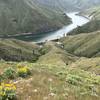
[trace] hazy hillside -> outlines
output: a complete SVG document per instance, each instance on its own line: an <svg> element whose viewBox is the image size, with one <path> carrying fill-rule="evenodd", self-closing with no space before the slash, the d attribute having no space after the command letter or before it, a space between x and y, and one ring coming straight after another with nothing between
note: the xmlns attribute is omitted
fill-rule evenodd
<svg viewBox="0 0 100 100"><path fill-rule="evenodd" d="M80 10L84 8L88 8L99 4L100 3L99 1L89 0L69 0L71 1L67 0L0 0L0 36L15 35L15 34L30 33L34 33L32 34L38 33L42 33L55 30L62 27L62 26L66 25L70 23L70 19L66 16L63 15L63 13L65 10L68 11L73 11Z"/></svg>
<svg viewBox="0 0 100 100"><path fill-rule="evenodd" d="M11 35L24 33L28 33L32 32L33 34L35 33L39 33L55 30L62 27L62 26L66 25L70 22L68 17L63 15L63 11L61 14L61 12L57 12L54 10L50 10L50 8L49 7L45 9L46 8L41 5L39 5L35 4L32 0L0 0L0 35Z"/></svg>
<svg viewBox="0 0 100 100"><path fill-rule="evenodd" d="M62 11L62 10L66 11L64 10L69 11L73 11L86 9L100 4L100 1L98 0L35 0L37 1L33 0L34 1L37 3L42 4L44 6L50 7L52 10L52 8L55 9L53 8L58 9Z"/></svg>
<svg viewBox="0 0 100 100"><path fill-rule="evenodd" d="M85 34L93 32L98 31L100 30L100 20L91 20L90 22L82 26L79 26L75 29L68 33L68 35L74 35L78 34L87 33Z"/></svg>
<svg viewBox="0 0 100 100"><path fill-rule="evenodd" d="M73 8L77 10L82 10L87 9L91 7L96 6L100 4L100 1L98 0L69 0L71 1L67 0L62 0L66 2L65 4L64 2L66 8L66 4L70 6L68 7L72 9Z"/></svg>
<svg viewBox="0 0 100 100"><path fill-rule="evenodd" d="M100 6L95 6L97 7L93 7L89 9L85 10L81 12L80 11L80 15L86 16L87 17L91 17L92 18L91 21L84 25L80 27L79 25L76 29L75 29L67 34L72 35L83 33L88 33L100 30Z"/></svg>
<svg viewBox="0 0 100 100"><path fill-rule="evenodd" d="M100 20L100 6L97 6L90 8L79 13L82 15L89 16L87 17L92 17L92 20Z"/></svg>

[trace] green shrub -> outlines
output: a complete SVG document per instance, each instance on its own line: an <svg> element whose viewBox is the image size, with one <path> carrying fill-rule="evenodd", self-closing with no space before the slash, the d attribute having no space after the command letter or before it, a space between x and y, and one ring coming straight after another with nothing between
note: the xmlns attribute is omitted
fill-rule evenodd
<svg viewBox="0 0 100 100"><path fill-rule="evenodd" d="M3 73L5 78L12 79L14 79L16 77L16 73L14 69L9 67L10 68L5 69L4 73Z"/></svg>
<svg viewBox="0 0 100 100"><path fill-rule="evenodd" d="M80 85L82 81L82 78L80 76L74 75L68 75L66 79L66 80L69 84L76 85Z"/></svg>

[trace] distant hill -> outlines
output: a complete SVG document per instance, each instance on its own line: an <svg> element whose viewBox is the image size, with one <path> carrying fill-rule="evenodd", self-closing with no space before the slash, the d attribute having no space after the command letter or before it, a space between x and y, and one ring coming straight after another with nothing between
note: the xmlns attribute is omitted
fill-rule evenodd
<svg viewBox="0 0 100 100"><path fill-rule="evenodd" d="M52 10L52 8L55 9L53 8L61 10L62 12L62 10L67 11L73 11L86 9L91 7L96 6L100 4L100 1L98 0L32 0L35 1L37 3L42 4L44 6L50 7Z"/></svg>
<svg viewBox="0 0 100 100"><path fill-rule="evenodd" d="M79 26L75 29L68 33L68 35L75 35L85 33L87 33L85 34L93 32L98 31L100 30L100 20L92 20L86 24L82 26Z"/></svg>
<svg viewBox="0 0 100 100"><path fill-rule="evenodd" d="M75 29L68 33L70 35L74 35L84 33L88 33L100 30L100 6L95 6L97 7L93 7L89 9L83 11L79 13L80 15L88 17L92 17L91 21L86 24L82 26L79 26Z"/></svg>
<svg viewBox="0 0 100 100"><path fill-rule="evenodd" d="M59 28L63 27L65 25L69 25L67 24L71 23L70 18L67 17L69 16L65 16L64 13L66 11L77 11L95 6L99 4L100 4L100 1L98 0L63 0L0 0L0 36L5 36L19 34L19 35L25 33L31 33L35 34L36 33L40 34L41 33L53 31L58 29Z"/></svg>
<svg viewBox="0 0 100 100"><path fill-rule="evenodd" d="M2 36L12 35L26 33L33 33L33 34L37 33L41 33L55 30L62 27L62 26L66 25L70 23L70 19L66 16L63 15L63 12L54 10L52 10L48 7L42 6L40 3L39 5L33 2L33 0L0 0L0 36L4 35Z"/></svg>
<svg viewBox="0 0 100 100"><path fill-rule="evenodd" d="M79 13L82 15L89 16L87 17L92 17L92 20L100 20L100 4L99 6L95 6L81 12Z"/></svg>

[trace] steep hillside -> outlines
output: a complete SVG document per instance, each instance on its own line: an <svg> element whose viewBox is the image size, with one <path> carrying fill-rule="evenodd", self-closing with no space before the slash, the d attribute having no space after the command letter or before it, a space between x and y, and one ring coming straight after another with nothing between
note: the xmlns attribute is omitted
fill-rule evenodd
<svg viewBox="0 0 100 100"><path fill-rule="evenodd" d="M73 7L75 11L75 8L77 10L81 10L82 12L83 9L87 9L92 7L95 6L99 5L100 3L100 1L98 0L69 0L71 1L67 0L62 0L66 2L65 5L66 7L66 4L70 6L68 7L72 9Z"/></svg>
<svg viewBox="0 0 100 100"><path fill-rule="evenodd" d="M79 13L82 15L89 16L87 17L92 17L92 20L100 20L100 6L97 6L93 7L89 9L85 10Z"/></svg>
<svg viewBox="0 0 100 100"><path fill-rule="evenodd" d="M64 13L64 11L73 11L80 10L84 8L88 8L99 4L100 3L99 0L96 1L92 0L93 1L89 0L69 0L71 1L67 0L0 0L0 36L4 36L20 34L31 33L35 34L36 33L42 33L55 30L62 27L63 26L68 24L71 23L70 19L62 13Z"/></svg>
<svg viewBox="0 0 100 100"><path fill-rule="evenodd" d="M72 35L74 35L82 33L88 33L100 30L100 6L95 6L97 7L93 7L87 10L80 12L80 15L88 17L91 17L92 18L91 21L86 24L82 26L78 26L77 28L67 34Z"/></svg>
<svg viewBox="0 0 100 100"><path fill-rule="evenodd" d="M31 43L33 44L25 42L19 40L11 39L0 39L0 59L3 59L9 61L33 61L37 60L38 54L34 54L33 51L33 50L37 50L39 48L38 45Z"/></svg>
<svg viewBox="0 0 100 100"><path fill-rule="evenodd" d="M57 30L57 29L63 27L61 26L68 25L70 22L71 24L70 18L69 18L63 14L65 10L66 11L73 11L80 10L86 8L88 8L95 5L98 5L100 2L99 0L95 1L87 0L68 0L52 0L54 1L48 0L0 0L0 36L5 36L3 37L10 35L14 35L19 34L19 35L24 33L34 33L32 34L38 33L42 33L40 34L47 32Z"/></svg>
<svg viewBox="0 0 100 100"><path fill-rule="evenodd" d="M49 7L45 9L46 8L41 5L39 5L35 4L32 0L0 0L0 36L4 35L2 36L12 35L26 33L33 33L33 34L37 33L41 33L50 31L55 30L62 27L62 26L66 25L70 23L70 19L66 16L63 15L63 11L62 13L60 12L56 12L55 10L51 10Z"/></svg>
<svg viewBox="0 0 100 100"><path fill-rule="evenodd" d="M85 34L86 33L83 34L71 36L66 36L68 37L63 38L60 40L63 44L64 48L67 52L69 52L78 56L91 57L100 56L100 32L93 32L95 33Z"/></svg>
<svg viewBox="0 0 100 100"><path fill-rule="evenodd" d="M33 0L34 1L37 3L42 4L44 6L51 7L49 8L54 9L55 7L56 11L58 8L60 11L64 11L62 10L67 11L73 11L85 9L95 6L99 5L100 3L100 1L98 0L35 0L37 1Z"/></svg>
<svg viewBox="0 0 100 100"><path fill-rule="evenodd" d="M82 26L79 26L75 29L68 33L68 35L73 35L85 33L89 33L93 32L98 31L100 30L100 20L92 20L86 24Z"/></svg>

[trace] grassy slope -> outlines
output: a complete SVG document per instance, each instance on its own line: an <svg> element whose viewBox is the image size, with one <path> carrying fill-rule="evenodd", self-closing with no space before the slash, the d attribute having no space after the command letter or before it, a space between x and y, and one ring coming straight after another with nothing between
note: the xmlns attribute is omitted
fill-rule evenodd
<svg viewBox="0 0 100 100"><path fill-rule="evenodd" d="M59 65L59 63L62 63L62 65L66 65L77 60L80 56L87 57L100 57L100 31L89 34L83 34L71 36L69 36L62 38L59 41L63 44L58 44L55 42L48 42L43 45L42 48L41 48L35 44L32 44L25 42L13 39L0 39L0 57L6 60L15 60L13 61L20 60L35 60L35 59L38 61L36 62L43 63L44 63L56 65L54 64ZM38 57L39 55L39 59L37 59L36 58ZM33 51L34 49L34 53ZM76 57L77 55L78 57ZM65 47L62 47L63 46Z"/></svg>
<svg viewBox="0 0 100 100"><path fill-rule="evenodd" d="M66 52L66 51L61 48L62 47L57 44L53 42L47 42L43 47L41 50L41 53L44 55L40 56L40 57L38 61L36 62L44 64L56 65L60 66L58 65L63 65L64 66L69 64L70 63L74 62L79 58L71 54ZM44 54L42 53L45 52Z"/></svg>
<svg viewBox="0 0 100 100"><path fill-rule="evenodd" d="M37 33L45 32L57 29L57 28L61 28L62 26L66 24L67 25L70 21L68 17L66 15L66 17L62 15L62 13L57 12L53 11L48 8L45 9L45 8L40 5L35 4L32 0L0 0L0 35L13 35L19 33L26 33L30 32Z"/></svg>
<svg viewBox="0 0 100 100"><path fill-rule="evenodd" d="M0 58L6 60L11 61L9 60L16 61L29 60L30 61L34 59L34 61L37 56L34 54L33 55L33 50L37 49L39 47L35 44L32 44L18 40L12 39L0 39Z"/></svg>
<svg viewBox="0 0 100 100"><path fill-rule="evenodd" d="M78 60L70 65L69 64L69 68L71 66L73 68L77 69L77 68L87 71L94 73L98 75L100 75L100 57L96 57L98 58L88 58L90 59L86 58L82 58Z"/></svg>
<svg viewBox="0 0 100 100"><path fill-rule="evenodd" d="M92 57L99 56L100 56L100 32L93 32L95 33L87 34L83 34L71 36L67 36L67 37L61 39L62 44L63 42L64 48L65 50L78 56Z"/></svg>
<svg viewBox="0 0 100 100"><path fill-rule="evenodd" d="M45 64L31 63L21 62L20 64L25 65L31 68L32 72L32 75L29 77L23 79L21 78L16 78L14 82L16 84L17 88L17 98L21 100L26 100L26 98L30 100L34 100L32 99L39 100L47 99L50 100L66 100L67 97L67 100L99 100L100 98L100 76L98 75L100 67L100 58L96 58L95 59L91 59L77 60L79 61L75 62L75 65L71 64L70 64L67 66L61 66ZM16 67L18 63L8 62L0 61L0 71L6 70L4 69L8 67L13 67L16 71ZM89 67L94 68L95 67L98 66L98 70L97 67L94 72L87 68ZM88 62L90 62L86 65L83 65ZM14 80L10 81L11 82ZM93 70L95 69L91 69ZM83 68L84 67L86 68Z"/></svg>
<svg viewBox="0 0 100 100"><path fill-rule="evenodd" d="M43 45L41 49L40 47L35 44L30 44L26 42L18 41L20 40L6 39L1 39L0 42L0 57L6 60L30 60L28 59L33 60L31 59L35 60L36 59L37 61L37 62L46 64L60 65L62 62L62 65L66 65L75 61L81 56L86 57L100 57L100 32L93 32L95 33L87 34L83 34L72 36L68 36L61 39L60 38L60 43L61 41L62 45L55 42L48 42ZM39 57L37 60L36 58L38 57L39 55ZM33 55L33 51L34 49L34 53ZM62 46L63 44L64 48Z"/></svg>
<svg viewBox="0 0 100 100"><path fill-rule="evenodd" d="M58 44L53 42L49 42L45 44L44 44L42 48L38 47L40 46L34 43L30 43L14 39L0 39L0 58L8 61L32 61L37 60L37 62L42 63L49 64L58 65L62 63L62 65L65 65L75 61L79 58L73 55L68 53L61 48L61 46L57 45Z"/></svg>

